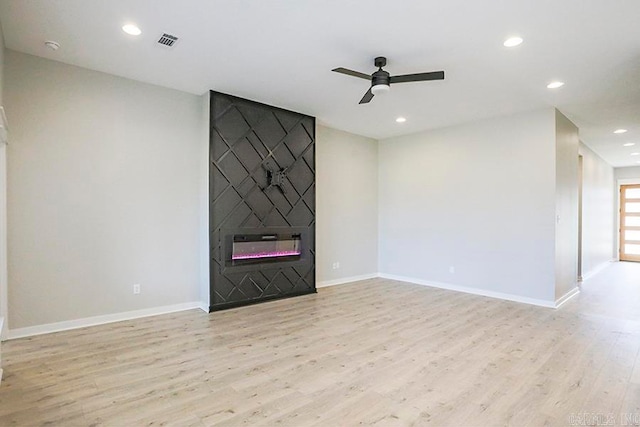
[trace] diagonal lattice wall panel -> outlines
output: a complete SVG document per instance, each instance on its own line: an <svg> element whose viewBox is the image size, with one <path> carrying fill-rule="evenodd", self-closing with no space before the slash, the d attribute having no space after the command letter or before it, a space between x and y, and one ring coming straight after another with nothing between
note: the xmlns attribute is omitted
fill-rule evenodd
<svg viewBox="0 0 640 427"><path fill-rule="evenodd" d="M211 91L210 104L210 162L209 166L210 194L210 311L273 299L315 292L315 118L221 93ZM231 232L260 233L262 229L268 233L291 230L302 230L306 241L301 263L265 264L239 268L230 267L225 257L225 240ZM268 188L267 170L287 170L282 190L276 187Z"/></svg>

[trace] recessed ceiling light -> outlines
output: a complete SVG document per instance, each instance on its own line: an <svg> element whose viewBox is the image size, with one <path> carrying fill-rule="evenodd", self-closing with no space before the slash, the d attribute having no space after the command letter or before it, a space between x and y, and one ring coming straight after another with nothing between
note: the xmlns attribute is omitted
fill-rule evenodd
<svg viewBox="0 0 640 427"><path fill-rule="evenodd" d="M636 143L631 142L623 144L623 146L627 147L632 146L636 145L634 144Z"/></svg>
<svg viewBox="0 0 640 427"><path fill-rule="evenodd" d="M503 45L506 47L514 47L520 45L523 41L524 40L520 37L511 37L504 41Z"/></svg>
<svg viewBox="0 0 640 427"><path fill-rule="evenodd" d="M627 132L627 130L625 129L618 129L613 132L615 134L622 134Z"/></svg>
<svg viewBox="0 0 640 427"><path fill-rule="evenodd" d="M636 156L640 155L640 152L635 152L630 154L632 155L630 156Z"/></svg>
<svg viewBox="0 0 640 427"><path fill-rule="evenodd" d="M560 87L564 85L564 82L556 81L552 82L547 85L547 88L551 89L555 89Z"/></svg>
<svg viewBox="0 0 640 427"><path fill-rule="evenodd" d="M398 117L397 119L396 117L396 122L398 123L402 123L406 122L406 118L402 117Z"/></svg>
<svg viewBox="0 0 640 427"><path fill-rule="evenodd" d="M125 24L122 28L123 31L128 34L136 36L141 34L141 31L139 27L138 27L134 24Z"/></svg>

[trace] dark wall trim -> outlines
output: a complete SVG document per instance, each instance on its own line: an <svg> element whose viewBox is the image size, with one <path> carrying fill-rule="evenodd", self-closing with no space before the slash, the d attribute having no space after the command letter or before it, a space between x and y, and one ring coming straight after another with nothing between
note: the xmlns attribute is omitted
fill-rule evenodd
<svg viewBox="0 0 640 427"><path fill-rule="evenodd" d="M210 236L210 311L316 292L315 281L315 118L302 114L217 92L212 91L210 98L209 220ZM257 264L253 267L229 268L225 245L231 233L285 232L296 229L303 237L303 253L299 261L291 262Z"/></svg>
<svg viewBox="0 0 640 427"><path fill-rule="evenodd" d="M229 309L235 308L276 300L301 296L316 293L316 290L312 291L305 291L298 293L292 293L284 295L280 295L271 297L266 297L258 300L240 301L239 302L223 303L217 304L210 307L209 312L219 311Z"/></svg>

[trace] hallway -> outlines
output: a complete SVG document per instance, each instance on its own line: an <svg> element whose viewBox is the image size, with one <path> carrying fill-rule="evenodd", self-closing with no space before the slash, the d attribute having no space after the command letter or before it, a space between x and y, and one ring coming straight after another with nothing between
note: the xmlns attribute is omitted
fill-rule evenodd
<svg viewBox="0 0 640 427"><path fill-rule="evenodd" d="M601 316L628 322L630 327L640 328L640 270L640 263L630 262L615 262L581 284L581 293L564 305L561 309L572 312L578 312L585 316Z"/></svg>

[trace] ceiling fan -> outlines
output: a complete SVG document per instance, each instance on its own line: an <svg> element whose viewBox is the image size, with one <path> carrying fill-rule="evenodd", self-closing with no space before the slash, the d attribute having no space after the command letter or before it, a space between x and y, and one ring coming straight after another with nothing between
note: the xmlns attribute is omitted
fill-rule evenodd
<svg viewBox="0 0 640 427"><path fill-rule="evenodd" d="M332 70L332 71L364 79L371 81L371 86L360 101L359 104L369 103L373 99L374 95L386 92L390 90L390 84L395 83L415 82L419 81L440 80L444 80L444 71L439 71L395 76L391 76L388 72L383 70L382 67L386 66L387 61L385 57L376 57L373 64L379 69L370 75L340 67Z"/></svg>

